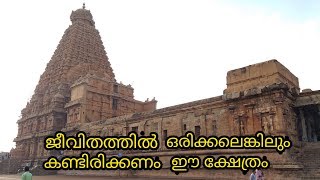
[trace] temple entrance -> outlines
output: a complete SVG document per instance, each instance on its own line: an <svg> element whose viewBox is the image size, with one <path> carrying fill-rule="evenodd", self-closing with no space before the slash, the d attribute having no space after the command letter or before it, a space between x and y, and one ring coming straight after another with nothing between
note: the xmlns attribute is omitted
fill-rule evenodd
<svg viewBox="0 0 320 180"><path fill-rule="evenodd" d="M311 142L315 142L320 141L320 116L319 105L313 104L305 106L297 108L297 112L298 118L297 127L299 138L300 141Z"/></svg>

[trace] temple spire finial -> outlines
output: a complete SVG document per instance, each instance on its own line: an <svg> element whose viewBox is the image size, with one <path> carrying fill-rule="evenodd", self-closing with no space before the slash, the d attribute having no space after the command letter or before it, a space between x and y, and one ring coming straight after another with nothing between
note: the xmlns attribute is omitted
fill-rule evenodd
<svg viewBox="0 0 320 180"><path fill-rule="evenodd" d="M83 3L83 7L81 8L85 9L85 3Z"/></svg>

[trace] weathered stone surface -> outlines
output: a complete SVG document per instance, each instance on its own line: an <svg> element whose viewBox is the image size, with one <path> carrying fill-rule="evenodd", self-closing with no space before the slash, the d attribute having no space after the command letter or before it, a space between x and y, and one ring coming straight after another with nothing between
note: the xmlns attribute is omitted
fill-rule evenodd
<svg viewBox="0 0 320 180"><path fill-rule="evenodd" d="M241 68L229 71L227 77L227 92L244 91L242 90L250 89L256 87L268 85L275 83L282 83L286 84L290 87L299 89L299 85L298 78L292 74L289 70L276 60L271 60L263 63L259 63L248 66Z"/></svg>

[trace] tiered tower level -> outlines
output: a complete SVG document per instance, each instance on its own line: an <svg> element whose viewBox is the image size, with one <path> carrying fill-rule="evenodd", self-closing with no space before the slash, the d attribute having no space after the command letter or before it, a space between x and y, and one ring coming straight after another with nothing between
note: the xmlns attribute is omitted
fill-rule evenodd
<svg viewBox="0 0 320 180"><path fill-rule="evenodd" d="M16 148L11 151L13 158L20 159L30 165L40 164L50 156L72 155L80 155L80 151L67 150L63 152L57 151L45 151L44 146L44 137L52 135L60 129L70 135L74 135L79 131L85 131L88 135L105 136L127 135L131 131L143 131L147 134L154 131L159 135L160 147L158 151L129 151L123 152L127 156L143 155L148 156L159 156L163 164L163 169L156 171L124 171L119 174L127 176L133 175L140 176L177 176L169 170L171 157L175 155L197 155L203 158L207 155L221 156L236 155L250 155L267 156L272 165L270 169L264 171L265 175L274 179L292 178L310 176L320 178L320 172L316 173L319 168L319 160L320 138L320 91L313 91L309 89L300 91L298 78L294 75L284 66L276 60L271 60L232 70L227 73L227 87L222 95L156 110L156 100L142 102L134 99L132 86L117 82L107 56L99 33L95 28L95 23L89 10L82 8L71 13L72 24L65 32L45 71L42 75L31 100L22 111L22 116L18 123L18 135L15 139ZM252 135L261 130L266 134L289 136L293 143L293 147L281 155L274 150L236 149L182 150L170 150L165 147L165 138L172 135L183 136L187 131L193 131L196 136L211 136ZM200 169L182 173L178 177L196 177L204 178L208 177L238 179L248 179L238 170L220 171ZM82 174L119 175L118 171L83 171ZM119 151L103 151L110 156L118 155ZM67 170L60 173L69 173Z"/></svg>

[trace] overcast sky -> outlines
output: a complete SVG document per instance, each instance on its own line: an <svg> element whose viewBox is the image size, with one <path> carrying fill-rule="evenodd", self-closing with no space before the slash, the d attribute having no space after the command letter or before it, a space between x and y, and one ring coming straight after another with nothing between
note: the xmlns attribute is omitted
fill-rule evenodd
<svg viewBox="0 0 320 180"><path fill-rule="evenodd" d="M226 72L230 70L271 59L277 59L299 78L301 89L310 88L314 90L320 89L319 76L320 18L320 1L300 0L268 0L262 1L242 0L111 0L86 0L86 6L91 12L101 36L117 80L134 87L136 99L143 100L155 97L158 101L158 108L164 107L221 95L226 87ZM17 133L17 122L21 111L25 106L32 95L41 75L45 69L66 28L71 24L70 17L71 11L82 7L83 1L75 0L70 1L60 0L49 1L37 0L19 1L1 1L0 48L0 78L1 82L0 95L0 151L8 151L16 145L12 142Z"/></svg>

